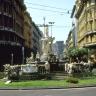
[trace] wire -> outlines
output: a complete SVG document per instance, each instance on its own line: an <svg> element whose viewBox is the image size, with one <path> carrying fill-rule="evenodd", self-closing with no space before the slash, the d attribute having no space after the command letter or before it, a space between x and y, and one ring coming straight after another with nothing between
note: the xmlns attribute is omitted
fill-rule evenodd
<svg viewBox="0 0 96 96"><path fill-rule="evenodd" d="M54 28L67 28L72 26L67 26L57 25L53 25ZM44 27L44 24L35 24L39 27ZM50 26L52 25L48 25L46 26Z"/></svg>
<svg viewBox="0 0 96 96"><path fill-rule="evenodd" d="M71 26L64 26L58 25L60 26L56 25L52 26L54 27L63 28L67 28Z"/></svg>
<svg viewBox="0 0 96 96"><path fill-rule="evenodd" d="M68 11L67 10L68 9L59 8L47 5L43 5L34 3L25 2L25 3L37 6L39 6L51 8L62 10L64 11L64 10ZM70 11L72 10L68 10L69 11Z"/></svg>
<svg viewBox="0 0 96 96"><path fill-rule="evenodd" d="M61 15L66 14L71 14L71 12L72 10L62 9L64 8L59 8L47 5L43 5L34 3L24 2L27 4L38 6L40 6L49 8L53 9L52 8L57 10L56 11L55 10L51 10L43 8L44 9L40 8L34 7L36 8L32 7L26 7L28 8L32 8L38 10L46 11L58 13L61 13ZM58 10L56 9L59 9L60 10ZM65 10L66 12L63 11Z"/></svg>
<svg viewBox="0 0 96 96"><path fill-rule="evenodd" d="M59 13L63 15L64 14L71 14L68 10L67 12L63 12L52 10L44 9L40 8L28 7L27 8L37 9L36 10L46 11L50 12Z"/></svg>

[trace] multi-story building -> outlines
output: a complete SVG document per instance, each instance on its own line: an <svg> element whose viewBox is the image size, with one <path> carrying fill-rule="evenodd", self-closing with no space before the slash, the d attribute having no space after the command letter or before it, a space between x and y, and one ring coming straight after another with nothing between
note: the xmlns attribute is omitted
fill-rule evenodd
<svg viewBox="0 0 96 96"><path fill-rule="evenodd" d="M68 54L68 49L73 47L77 47L77 33L76 26L73 22L72 24L72 28L69 33L67 39L65 43L64 54L64 58L66 58Z"/></svg>
<svg viewBox="0 0 96 96"><path fill-rule="evenodd" d="M67 45L66 43L67 47L67 48L74 47L73 36L73 34L71 30L68 35L68 37L66 41Z"/></svg>
<svg viewBox="0 0 96 96"><path fill-rule="evenodd" d="M23 29L24 25L24 20L23 13L25 9L24 2L23 0L0 0L0 68L3 64L8 63L21 63L22 61L22 47L24 44L23 31L24 27Z"/></svg>
<svg viewBox="0 0 96 96"><path fill-rule="evenodd" d="M75 9L74 7L75 12L75 16L77 23L76 21L77 25L77 30L78 44L79 47L86 47L93 50L96 50L96 0L76 0L75 5Z"/></svg>
<svg viewBox="0 0 96 96"><path fill-rule="evenodd" d="M58 58L62 59L63 57L64 45L64 41L55 41L57 42L53 44L53 49L54 53Z"/></svg>
<svg viewBox="0 0 96 96"><path fill-rule="evenodd" d="M34 55L35 58L37 53L41 54L41 45L40 41L43 35L43 34L35 23L32 21L32 51Z"/></svg>
<svg viewBox="0 0 96 96"><path fill-rule="evenodd" d="M73 27L70 31L67 38L66 43L67 48L74 47L78 46L77 45L77 40L76 27L74 25Z"/></svg>
<svg viewBox="0 0 96 96"><path fill-rule="evenodd" d="M74 5L72 12L71 17L73 20L72 25L72 29L70 30L72 33L72 37L73 47L77 47L77 38L78 40L77 35L77 23L75 22L77 22L75 18L74 19L75 15L74 16L76 9L75 11L76 6Z"/></svg>
<svg viewBox="0 0 96 96"><path fill-rule="evenodd" d="M24 54L24 58L29 57L32 50L32 19L30 15L26 10L24 13L24 33L23 34L25 42L24 43L24 51L25 49Z"/></svg>

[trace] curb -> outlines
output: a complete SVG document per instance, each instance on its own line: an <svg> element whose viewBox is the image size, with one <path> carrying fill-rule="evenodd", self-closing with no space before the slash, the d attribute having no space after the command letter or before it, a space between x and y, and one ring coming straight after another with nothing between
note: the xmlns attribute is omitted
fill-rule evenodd
<svg viewBox="0 0 96 96"><path fill-rule="evenodd" d="M85 86L77 86L65 87L43 87L31 88L33 87L27 88L10 88L12 87L6 88L0 88L0 90L41 90L54 89L65 89L78 88L83 88L92 87L96 87L96 85L89 85Z"/></svg>

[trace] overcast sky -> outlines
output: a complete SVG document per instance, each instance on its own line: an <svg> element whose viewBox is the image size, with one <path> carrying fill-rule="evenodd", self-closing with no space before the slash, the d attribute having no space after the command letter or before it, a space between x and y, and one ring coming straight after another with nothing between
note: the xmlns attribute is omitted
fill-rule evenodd
<svg viewBox="0 0 96 96"><path fill-rule="evenodd" d="M55 36L55 41L63 41L65 42L68 36L68 34L70 30L72 27L72 19L70 17L71 13L70 15L72 9L75 2L75 0L25 0L25 3L27 7L27 9L31 16L33 21L36 23L34 24L44 24L43 16L44 17L46 18L46 24L51 21L51 22L55 22L53 27L52 28L52 34L54 38ZM49 26L49 36L51 33L51 29ZM42 30L43 32L43 28L39 28Z"/></svg>

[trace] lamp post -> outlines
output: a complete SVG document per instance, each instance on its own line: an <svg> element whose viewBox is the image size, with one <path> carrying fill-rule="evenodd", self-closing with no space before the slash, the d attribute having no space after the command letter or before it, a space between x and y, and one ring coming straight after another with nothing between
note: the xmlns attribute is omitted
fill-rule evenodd
<svg viewBox="0 0 96 96"><path fill-rule="evenodd" d="M22 47L22 64L24 64L24 47Z"/></svg>
<svg viewBox="0 0 96 96"><path fill-rule="evenodd" d="M11 57L11 65L13 65L13 56L14 56L12 52Z"/></svg>
<svg viewBox="0 0 96 96"><path fill-rule="evenodd" d="M52 36L52 27L55 22L49 22L49 23L51 26L51 38Z"/></svg>

